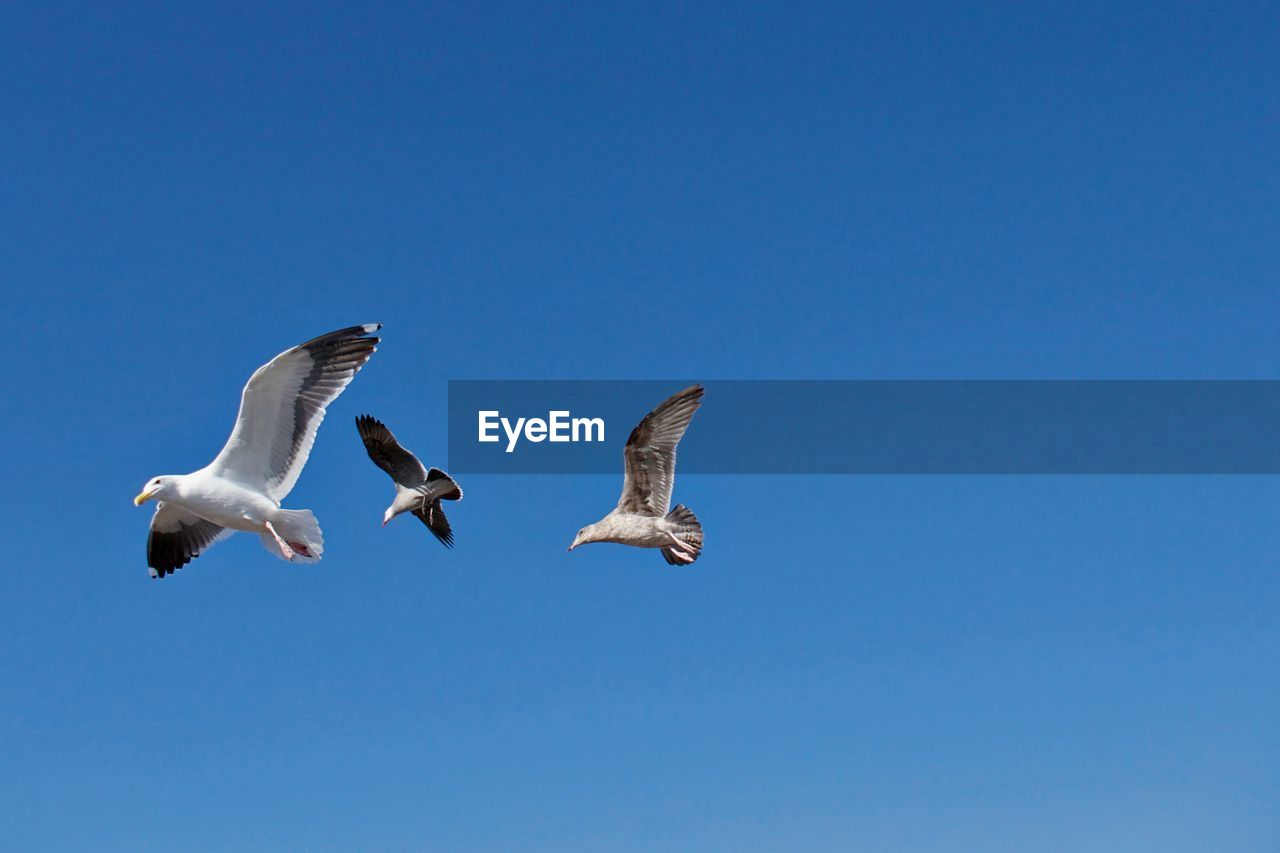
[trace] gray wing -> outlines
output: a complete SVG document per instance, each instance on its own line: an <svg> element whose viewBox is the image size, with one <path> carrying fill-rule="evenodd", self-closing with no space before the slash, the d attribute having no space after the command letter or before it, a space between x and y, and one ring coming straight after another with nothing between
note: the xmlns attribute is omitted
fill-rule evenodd
<svg viewBox="0 0 1280 853"><path fill-rule="evenodd" d="M411 511L413 515L423 522L437 539L446 547L450 548L455 544L450 524L444 513L439 500L425 501L417 508Z"/></svg>
<svg viewBox="0 0 1280 853"><path fill-rule="evenodd" d="M201 518L174 504L159 502L153 516L147 543L147 562L152 578L161 578L174 572L234 532Z"/></svg>
<svg viewBox="0 0 1280 853"><path fill-rule="evenodd" d="M633 430L624 449L625 479L618 507L621 511L661 517L667 513L674 484L676 449L702 399L704 392L702 385L694 385L670 397L643 418Z"/></svg>
<svg viewBox="0 0 1280 853"><path fill-rule="evenodd" d="M283 499L295 484L307 460L327 406L337 398L375 351L379 339L371 336L381 324L366 324L329 333L288 350L256 370L244 388L238 416L231 437L209 468L215 474L261 492L277 502Z"/></svg>
<svg viewBox="0 0 1280 853"><path fill-rule="evenodd" d="M401 446L390 431L383 423L368 415L363 415L356 418L357 428L366 450L371 460L391 477L395 483L410 489L416 488L427 481L427 472L416 456Z"/></svg>

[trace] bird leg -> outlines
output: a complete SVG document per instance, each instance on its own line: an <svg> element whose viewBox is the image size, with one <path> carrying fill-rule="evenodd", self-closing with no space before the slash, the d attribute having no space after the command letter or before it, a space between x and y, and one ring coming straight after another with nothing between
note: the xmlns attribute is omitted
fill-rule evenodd
<svg viewBox="0 0 1280 853"><path fill-rule="evenodd" d="M667 545L667 549L672 559L682 565L688 565L694 563L695 556Z"/></svg>
<svg viewBox="0 0 1280 853"><path fill-rule="evenodd" d="M671 533L667 533L668 536L674 544L674 550L678 556L692 557L696 552L688 545ZM691 558L688 562L692 562Z"/></svg>
<svg viewBox="0 0 1280 853"><path fill-rule="evenodd" d="M265 521L265 529L272 535L280 550L285 559L292 561L294 556L294 552L287 543L283 540L269 521Z"/></svg>

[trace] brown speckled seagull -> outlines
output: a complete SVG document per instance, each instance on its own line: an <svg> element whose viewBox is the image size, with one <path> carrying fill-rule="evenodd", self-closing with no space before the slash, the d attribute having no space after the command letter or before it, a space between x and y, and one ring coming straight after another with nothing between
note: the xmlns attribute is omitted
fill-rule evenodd
<svg viewBox="0 0 1280 853"><path fill-rule="evenodd" d="M675 475L676 449L702 399L704 391L701 385L694 385L670 397L643 418L630 435L624 450L625 478L618 506L602 519L581 529L568 550L590 542L610 542L638 547L659 548L668 564L689 565L697 559L703 547L703 527L690 509L679 504L668 511Z"/></svg>

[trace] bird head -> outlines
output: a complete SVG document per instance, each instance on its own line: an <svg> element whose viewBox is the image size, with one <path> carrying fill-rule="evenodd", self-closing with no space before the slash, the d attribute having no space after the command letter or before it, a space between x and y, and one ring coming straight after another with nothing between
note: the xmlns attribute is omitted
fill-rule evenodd
<svg viewBox="0 0 1280 853"><path fill-rule="evenodd" d="M580 545L602 540L599 534L599 523L593 523L579 530L568 550L570 552Z"/></svg>
<svg viewBox="0 0 1280 853"><path fill-rule="evenodd" d="M165 499L173 489L173 476L160 476L152 479L146 483L140 492L134 499L135 506L139 506L153 499Z"/></svg>
<svg viewBox="0 0 1280 853"><path fill-rule="evenodd" d="M394 518L397 513L395 512L394 507L389 507L385 510L382 525L384 527Z"/></svg>

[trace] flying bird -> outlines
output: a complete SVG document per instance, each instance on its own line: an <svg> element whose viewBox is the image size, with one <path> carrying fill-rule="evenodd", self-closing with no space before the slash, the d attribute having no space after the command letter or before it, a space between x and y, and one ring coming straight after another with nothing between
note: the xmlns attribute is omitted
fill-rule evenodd
<svg viewBox="0 0 1280 853"><path fill-rule="evenodd" d="M394 517L408 511L422 521L441 543L447 547L453 547L453 536L450 524L441 507L441 500L457 501L462 499L462 491L450 476L437 468L426 469L416 456L399 444L395 437L383 423L368 415L356 417L357 428L370 459L391 477L396 487L395 498L384 514L383 527Z"/></svg>
<svg viewBox="0 0 1280 853"><path fill-rule="evenodd" d="M282 559L306 563L318 562L324 550L321 528L310 510L283 510L279 504L293 488L307 460L327 406L338 397L373 353L380 339L372 336L382 324L366 324L332 332L287 350L256 370L243 389L239 412L231 436L217 457L208 466L187 475L163 475L149 480L134 500L136 506L156 499L147 546L147 560L152 578L171 574L235 531L258 532L264 548Z"/></svg>
<svg viewBox="0 0 1280 853"><path fill-rule="evenodd" d="M659 548L668 565L689 565L697 559L703 547L703 527L690 509L679 504L668 511L675 475L676 449L703 397L702 385L694 385L668 398L643 418L630 434L624 450L625 478L618 506L602 519L581 529L568 550L590 542L610 542L648 548Z"/></svg>

